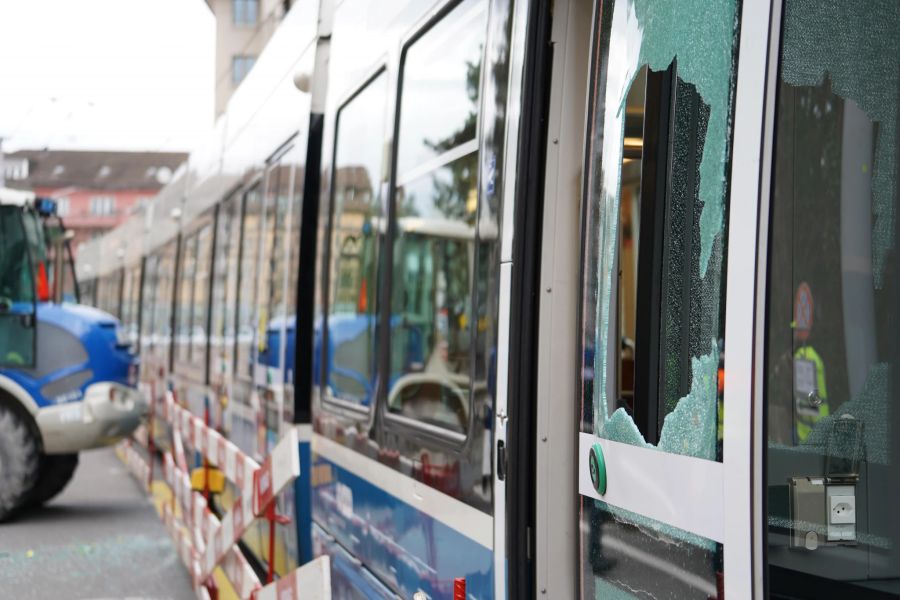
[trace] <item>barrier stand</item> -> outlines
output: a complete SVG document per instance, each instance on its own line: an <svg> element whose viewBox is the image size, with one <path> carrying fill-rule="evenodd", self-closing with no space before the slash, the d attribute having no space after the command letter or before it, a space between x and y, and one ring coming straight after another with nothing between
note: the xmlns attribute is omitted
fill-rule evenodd
<svg viewBox="0 0 900 600"><path fill-rule="evenodd" d="M202 421L176 403L174 394L170 389L161 403L154 403L155 416L170 425L172 446L163 456L163 474L172 491L172 503L163 503L162 518L191 577L198 597L211 600L219 598L212 572L220 567L240 598L247 600L265 600L269 598L314 600L330 598L330 564L327 556L320 557L274 581L274 524L285 521L275 509L275 497L300 474L297 431L291 428L260 466L209 425L209 414ZM216 466L237 489L237 496L231 509L219 520L209 508L207 498L193 488L184 453L183 436L189 447L204 459L204 488L208 487L210 466ZM268 585L263 586L236 544L256 517L269 520L270 542ZM120 445L126 463L140 482L151 482L148 461L144 461L129 439ZM149 451L152 431L144 445ZM133 439L142 442L142 432Z"/></svg>

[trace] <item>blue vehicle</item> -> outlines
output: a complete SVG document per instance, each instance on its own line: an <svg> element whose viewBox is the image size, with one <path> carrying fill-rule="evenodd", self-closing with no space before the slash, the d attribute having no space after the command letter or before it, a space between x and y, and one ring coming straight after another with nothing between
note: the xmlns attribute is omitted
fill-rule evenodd
<svg viewBox="0 0 900 600"><path fill-rule="evenodd" d="M136 389L137 357L122 338L118 321L100 310L77 304L78 295L64 227L56 214L55 201L35 197L33 193L0 188L0 521L10 518L21 508L39 506L61 492L77 468L79 451L111 444L130 434L138 425L146 407Z"/></svg>

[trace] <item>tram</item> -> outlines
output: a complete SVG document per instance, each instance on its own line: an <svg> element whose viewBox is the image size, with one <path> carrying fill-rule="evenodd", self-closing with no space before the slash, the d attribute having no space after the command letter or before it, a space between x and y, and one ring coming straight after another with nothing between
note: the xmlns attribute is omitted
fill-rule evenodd
<svg viewBox="0 0 900 600"><path fill-rule="evenodd" d="M670 0L397 0L298 0L213 130L147 210L79 251L78 271L85 295L123 321L141 355L143 380L210 418L246 452L262 457L289 427L301 431L302 476L278 502L293 524L279 526L276 572L328 553L335 598L451 598L460 583L467 598L763 598L880 597L900 594L900 523L893 508L900 491L900 413L893 371L899 359L897 217L900 6L891 0L674 1ZM245 537L245 552L266 564L266 530Z"/></svg>

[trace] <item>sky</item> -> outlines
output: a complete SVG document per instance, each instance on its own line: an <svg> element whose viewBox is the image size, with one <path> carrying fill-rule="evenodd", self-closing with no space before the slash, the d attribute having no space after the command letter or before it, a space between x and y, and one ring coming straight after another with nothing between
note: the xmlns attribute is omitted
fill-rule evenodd
<svg viewBox="0 0 900 600"><path fill-rule="evenodd" d="M35 148L113 150L188 151L214 121L214 81L215 21L204 0L0 0L0 130L4 152Z"/></svg>

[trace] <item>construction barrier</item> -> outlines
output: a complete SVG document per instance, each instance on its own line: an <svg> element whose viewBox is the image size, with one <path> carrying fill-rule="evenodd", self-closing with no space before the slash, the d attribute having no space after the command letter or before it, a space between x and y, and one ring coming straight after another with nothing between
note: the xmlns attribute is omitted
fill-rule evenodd
<svg viewBox="0 0 900 600"><path fill-rule="evenodd" d="M274 523L284 521L276 512L275 497L300 475L297 431L290 428L261 466L205 422L177 404L172 393L167 392L162 402L155 402L152 389L149 429L141 426L132 438L121 443L119 449L126 464L134 475L148 488L152 485L155 448L152 420L158 418L167 423L171 431L171 449L162 453L163 476L172 492L171 502L162 505L162 518L181 558L191 575L198 598L216 600L217 592L212 574L217 567L221 569L240 598L247 600L263 600L267 598L315 600L330 598L330 568L327 556L321 557L274 581ZM264 586L238 547L237 543L256 518L264 518L270 523L268 585ZM217 467L236 489L236 497L230 511L220 519L210 510L207 498L211 467ZM184 449L186 445L203 458L205 495L193 488ZM145 449L149 458L145 459L137 449L137 444Z"/></svg>

